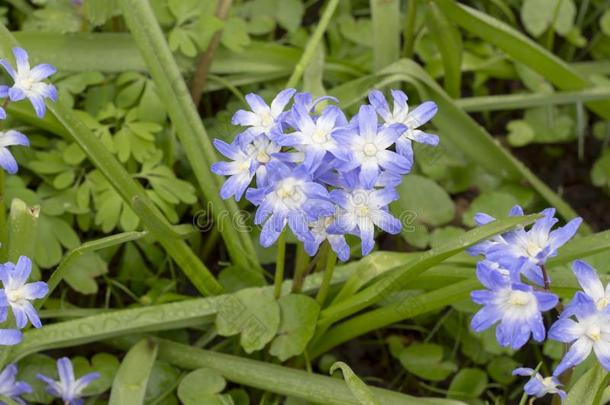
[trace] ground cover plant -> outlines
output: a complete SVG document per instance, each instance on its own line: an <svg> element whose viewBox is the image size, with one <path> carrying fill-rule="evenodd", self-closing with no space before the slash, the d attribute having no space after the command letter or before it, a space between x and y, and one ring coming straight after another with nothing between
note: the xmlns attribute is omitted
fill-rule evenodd
<svg viewBox="0 0 610 405"><path fill-rule="evenodd" d="M520 404L533 403L601 404L610 400L610 230L610 125L610 2L603 0L82 0L4 0L0 10L0 403L129 404Z"/></svg>

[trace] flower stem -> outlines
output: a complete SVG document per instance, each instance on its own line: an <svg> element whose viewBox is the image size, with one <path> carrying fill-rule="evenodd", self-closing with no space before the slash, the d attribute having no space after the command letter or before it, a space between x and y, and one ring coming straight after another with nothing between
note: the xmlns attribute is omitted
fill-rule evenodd
<svg viewBox="0 0 610 405"><path fill-rule="evenodd" d="M544 266L540 266L542 273L543 277L544 289L548 291L550 290L550 284L548 274L546 269Z"/></svg>
<svg viewBox="0 0 610 405"><path fill-rule="evenodd" d="M310 38L301 57L287 83L285 88L291 88L296 86L299 82L306 68L309 64L320 41L339 3L339 0L329 0L329 1L322 15L318 24Z"/></svg>
<svg viewBox="0 0 610 405"><path fill-rule="evenodd" d="M285 259L285 254L286 242L285 233L283 230L278 238L277 245L276 266L274 280L274 295L277 300L281 295L281 290L284 277Z"/></svg>
<svg viewBox="0 0 610 405"><path fill-rule="evenodd" d="M332 277L336 262L336 254L332 249L328 248L326 254L326 266L324 275L323 280L317 295L316 299L320 306L323 307L328 294Z"/></svg>
<svg viewBox="0 0 610 405"><path fill-rule="evenodd" d="M295 270L292 287L292 293L299 293L302 289L303 282L308 270L310 262L309 257L306 253L304 249L304 245L300 242L297 246Z"/></svg>

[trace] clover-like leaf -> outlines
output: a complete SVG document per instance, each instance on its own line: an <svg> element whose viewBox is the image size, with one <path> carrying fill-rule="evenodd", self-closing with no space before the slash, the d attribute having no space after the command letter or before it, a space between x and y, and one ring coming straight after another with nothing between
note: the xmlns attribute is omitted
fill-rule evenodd
<svg viewBox="0 0 610 405"><path fill-rule="evenodd" d="M312 298L308 296L300 294L290 294L279 299L281 319L278 334L273 341L270 348L270 353L283 361L289 358L303 353L308 343L314 334L320 308L318 303Z"/></svg>

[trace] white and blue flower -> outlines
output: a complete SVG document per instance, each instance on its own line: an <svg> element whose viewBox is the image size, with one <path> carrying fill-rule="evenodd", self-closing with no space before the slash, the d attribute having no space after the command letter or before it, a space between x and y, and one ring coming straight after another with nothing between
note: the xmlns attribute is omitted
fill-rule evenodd
<svg viewBox="0 0 610 405"><path fill-rule="evenodd" d="M31 68L29 62L29 58L27 52L21 48L13 48L13 53L16 63L16 69L5 59L0 60L0 63L12 78L14 83L8 90L8 97L13 102L22 100L26 98L29 99L34 108L36 115L40 118L44 117L46 111L45 98L55 101L57 100L57 91L54 85L42 82L57 71L51 64L41 64Z"/></svg>
<svg viewBox="0 0 610 405"><path fill-rule="evenodd" d="M294 167L274 159L268 165L269 184L263 187L247 190L246 196L249 201L258 206L254 221L256 225L264 224L259 238L262 246L267 247L273 244L287 224L298 239L304 241L312 238L308 224L325 216L332 215L335 211L335 206L330 202L328 190L322 185L313 181L308 168L303 165Z"/></svg>
<svg viewBox="0 0 610 405"><path fill-rule="evenodd" d="M610 371L610 311L608 307L599 312L596 304L590 296L579 290L566 309L566 313L561 316L551 327L548 334L549 338L561 342L571 344L569 349L552 374L557 377L566 370L583 362L593 350L603 368Z"/></svg>
<svg viewBox="0 0 610 405"><path fill-rule="evenodd" d="M365 188L372 188L377 181L382 169L398 174L405 174L409 172L411 165L407 158L389 149L407 128L402 124L398 123L379 128L377 120L377 114L372 106L365 105L360 107L356 120L357 124L352 123L347 127L335 130L332 135L342 148L346 148L350 153L350 157L340 166L339 171L350 171L360 167L359 179Z"/></svg>
<svg viewBox="0 0 610 405"><path fill-rule="evenodd" d="M368 189L361 186L349 190L341 189L336 189L330 192L331 199L338 207L335 220L328 228L328 232L334 234L353 234L359 236L361 240L361 250L363 256L370 253L374 246L375 226L391 234L398 234L402 227L400 221L389 212L388 205L399 198L396 190L392 188Z"/></svg>
<svg viewBox="0 0 610 405"><path fill-rule="evenodd" d="M247 143L254 137L258 135L264 134L270 138L274 137L273 133L278 130L281 130L281 125L286 112L284 111L286 106L290 101L296 90L292 89L285 89L278 94L269 106L259 95L252 93L246 95L246 100L252 111L242 110L238 110L234 115L232 119L232 124L249 127L246 131L239 135L244 138Z"/></svg>
<svg viewBox="0 0 610 405"><path fill-rule="evenodd" d="M565 391L559 388L562 385L555 376L543 377L540 373L533 369L529 368L517 368L511 373L514 375L531 377L525 385L524 388L524 392L531 396L538 398L540 398L548 394L558 394L562 400L565 400L567 396Z"/></svg>
<svg viewBox="0 0 610 405"><path fill-rule="evenodd" d="M0 165L8 174L15 174L18 170L18 165L14 157L8 148L10 146L29 146L29 139L23 134L14 130L10 130L6 131L0 131Z"/></svg>
<svg viewBox="0 0 610 405"><path fill-rule="evenodd" d="M280 136L276 139L277 143L283 146L293 147L298 150L304 152L304 157L303 164L311 170L316 170L322 163L326 154L330 154L343 160L349 159L349 155L343 147L339 146L337 142L331 135L335 129L343 127L347 125L347 121L342 111L337 106L328 106L319 117L312 117L310 111L299 105L295 105L292 110L293 119L296 131L292 133Z"/></svg>
<svg viewBox="0 0 610 405"><path fill-rule="evenodd" d="M32 387L25 382L16 380L18 369L15 364L8 364L0 374L0 395L7 397L20 404L25 405L26 403L20 396L24 394L32 393Z"/></svg>
<svg viewBox="0 0 610 405"><path fill-rule="evenodd" d="M350 249L345 239L345 236L341 234L333 234L328 232L328 229L337 218L333 215L329 215L312 222L309 225L312 238L304 241L304 249L310 256L314 256L317 252L321 243L327 240L333 250L341 261L348 261L350 254Z"/></svg>
<svg viewBox="0 0 610 405"><path fill-rule="evenodd" d="M391 112L385 96L378 90L374 90L369 93L369 102L373 105L377 112L384 120L387 126L397 123L404 124L406 128L396 142L396 148L397 152L406 157L412 167L413 161L413 155L412 142L415 142L435 146L439 144L439 136L427 133L417 129L432 119L438 110L437 105L431 101L426 101L413 110L409 112L408 99L405 93L399 90L391 90L393 101L393 108Z"/></svg>
<svg viewBox="0 0 610 405"><path fill-rule="evenodd" d="M17 264L10 262L5 263L0 266L0 279L4 287L0 291L6 298L7 305L0 308L0 320L6 320L9 306L14 314L17 327L21 329L24 328L29 320L34 327L39 328L42 326L37 313L30 301L42 298L48 293L48 286L45 282L39 281L31 283L27 283L31 270L32 262L27 256L21 256L18 260Z"/></svg>
<svg viewBox="0 0 610 405"><path fill-rule="evenodd" d="M531 334L537 342L543 341L545 337L545 330L541 313L550 310L558 304L558 297L552 293L535 291L531 286L519 282L519 270L518 265L511 269L511 274L509 278L495 269L491 268L481 261L477 266L477 278L488 289L471 292L471 297L474 302L484 306L472 317L471 326L474 331L481 332L499 322L496 331L496 338L501 346L509 346L514 349L518 349L527 343Z"/></svg>
<svg viewBox="0 0 610 405"><path fill-rule="evenodd" d="M484 254L487 259L497 263L506 268L510 268L514 262L522 258L527 258L527 264L522 270L523 275L535 283L541 286L545 285L542 268L548 259L556 255L558 249L573 237L583 220L579 217L569 221L565 226L552 229L558 221L555 217L555 208L547 208L540 213L544 216L539 219L527 230L523 227L519 227L482 243L476 245L468 250L471 254ZM483 225L496 219L486 214L479 213L475 218L478 224ZM523 215L522 207L516 206L511 209L510 216L519 216Z"/></svg>
<svg viewBox="0 0 610 405"><path fill-rule="evenodd" d="M47 384L46 390L49 394L62 400L65 405L80 405L84 404L83 395L83 390L93 381L99 378L100 374L96 372L89 373L75 380L73 366L69 358L63 357L57 360L57 369L59 377L59 382L51 378L41 374L37 374L37 378L43 381Z"/></svg>

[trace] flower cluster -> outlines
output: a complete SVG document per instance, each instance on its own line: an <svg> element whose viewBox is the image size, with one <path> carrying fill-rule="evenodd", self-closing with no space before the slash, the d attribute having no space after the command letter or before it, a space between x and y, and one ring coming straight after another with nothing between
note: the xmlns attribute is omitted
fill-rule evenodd
<svg viewBox="0 0 610 405"><path fill-rule="evenodd" d="M7 117L5 109L9 102L17 102L27 98L31 103L38 117L43 118L46 112L45 99L56 101L57 97L57 91L54 85L42 82L57 71L51 64L41 64L30 68L28 53L23 48L14 48L13 53L16 63L16 67L12 66L8 60L0 59L0 64L13 80L13 86L0 85L0 99L4 99L0 108L0 126ZM0 127L0 166L10 174L16 173L18 169L17 162L9 150L8 146L29 146L29 139L23 134L14 130L3 131Z"/></svg>
<svg viewBox="0 0 610 405"><path fill-rule="evenodd" d="M393 106L391 111L382 92L375 90L369 94L370 105L362 105L356 115L349 120L336 104L337 100L331 97L313 98L309 93L297 93L291 88L280 92L268 106L257 94L247 94L246 99L251 111L240 110L235 113L232 123L246 128L230 144L217 139L214 143L219 152L230 160L216 163L211 167L214 173L228 177L221 190L222 198L234 198L239 201L243 195L257 207L254 223L262 226L260 242L265 248L273 244L287 225L310 255L314 255L322 242L327 241L343 262L349 258L350 250L345 238L346 233L356 235L362 240L361 250L363 255L370 253L374 246L375 226L393 235L401 231L401 222L389 212L388 205L399 197L396 188L404 175L410 172L413 164L412 141L437 146L439 137L416 129L430 120L438 110L433 102L426 102L410 112L405 93L397 90L392 90ZM322 101L329 104L317 113ZM254 179L256 187L250 187Z"/></svg>
<svg viewBox="0 0 610 405"><path fill-rule="evenodd" d="M549 258L556 255L558 249L573 237L582 222L582 218L575 218L562 227L554 228L558 221L554 216L556 211L550 207L541 212L542 217L529 228L519 227L471 247L468 252L473 255L483 255L484 259L477 264L477 277L486 289L472 292L471 296L474 302L484 306L472 317L471 326L474 331L481 332L497 323L496 336L500 345L518 349L525 345L531 337L538 342L544 341L547 335L541 314L558 306L559 298L550 291L551 280L544 266ZM574 272L585 292L579 292L548 331L548 338L567 343L574 342L571 348L550 377L543 378L539 373L527 368L517 368L513 374L532 377L525 387L526 393L538 397L551 393L559 394L563 399L565 392L559 388L558 376L567 369L583 361L593 348L603 366L610 369L610 311L607 316L605 310L610 298L610 290L606 293L594 270L583 262L577 260L574 264ZM486 214L480 213L475 216L475 222L479 225L490 223L496 219ZM521 206L516 206L509 211L510 216L524 216Z"/></svg>
<svg viewBox="0 0 610 405"><path fill-rule="evenodd" d="M0 265L0 279L3 288L0 291L0 322L4 322L7 320L9 307L15 319L15 324L18 329L0 329L0 345L14 345L20 343L22 339L22 334L20 330L24 328L29 321L34 327L38 328L42 327L41 322L35 309L31 303L32 300L43 298L48 292L48 286L45 282L39 281L31 283L27 283L32 267L32 262L27 256L21 256L16 264L9 262Z"/></svg>

